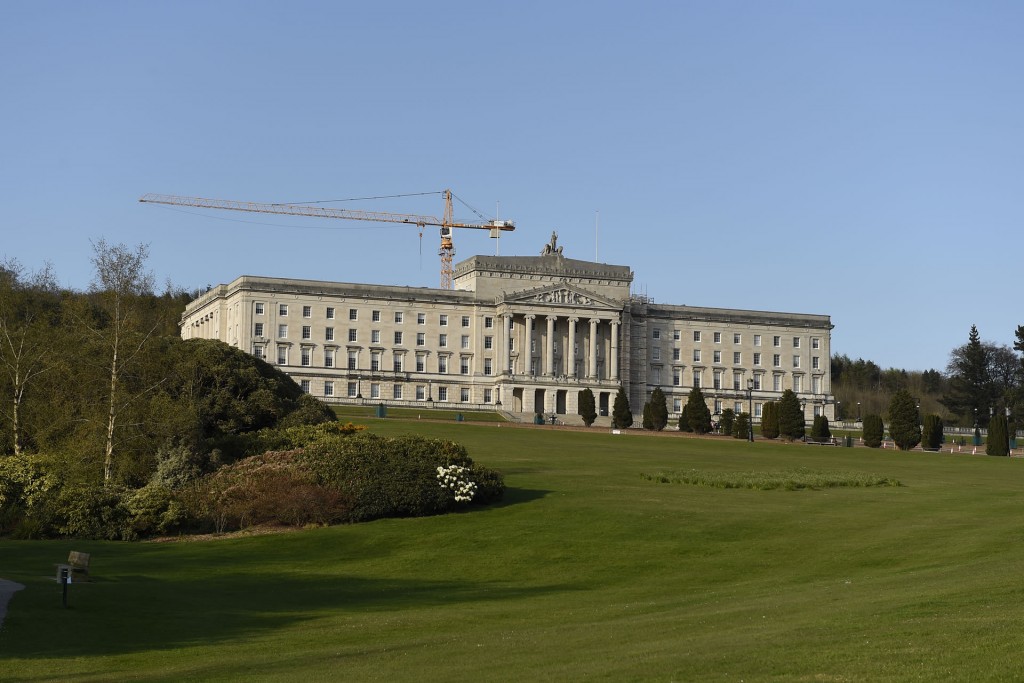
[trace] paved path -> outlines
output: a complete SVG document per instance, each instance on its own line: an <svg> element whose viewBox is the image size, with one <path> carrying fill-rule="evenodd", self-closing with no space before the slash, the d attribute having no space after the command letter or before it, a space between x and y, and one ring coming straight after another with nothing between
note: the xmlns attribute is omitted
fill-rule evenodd
<svg viewBox="0 0 1024 683"><path fill-rule="evenodd" d="M8 580L0 579L0 626L2 626L6 614L8 601L13 597L14 593L26 587L24 585Z"/></svg>

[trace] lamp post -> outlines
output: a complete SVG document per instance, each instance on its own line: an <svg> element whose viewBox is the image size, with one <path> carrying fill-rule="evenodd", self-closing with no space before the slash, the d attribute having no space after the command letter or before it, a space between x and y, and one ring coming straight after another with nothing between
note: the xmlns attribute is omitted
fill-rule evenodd
<svg viewBox="0 0 1024 683"><path fill-rule="evenodd" d="M1005 406L1006 425L1007 439L1008 453L1008 457L1012 457L1012 446L1015 445L1015 429L1011 431L1010 422L1011 411L1009 405Z"/></svg>
<svg viewBox="0 0 1024 683"><path fill-rule="evenodd" d="M754 385L754 379L748 379L747 382L748 404L748 441L752 443L754 441L753 430L752 399L752 393Z"/></svg>
<svg viewBox="0 0 1024 683"><path fill-rule="evenodd" d="M841 402L837 400L835 403L835 408L834 421L838 422L840 420L841 408Z"/></svg>
<svg viewBox="0 0 1024 683"><path fill-rule="evenodd" d="M857 421L860 422L861 420L861 402L857 401Z"/></svg>

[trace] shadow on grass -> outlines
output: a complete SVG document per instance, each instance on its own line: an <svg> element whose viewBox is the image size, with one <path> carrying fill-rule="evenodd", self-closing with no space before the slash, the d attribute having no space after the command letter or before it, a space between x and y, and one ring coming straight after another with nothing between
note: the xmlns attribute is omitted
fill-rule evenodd
<svg viewBox="0 0 1024 683"><path fill-rule="evenodd" d="M339 574L314 576L269 572L265 573L222 573L202 579L162 580L140 575L125 575L89 584L71 585L68 609L61 608L60 588L55 582L35 581L12 603L0 640L4 658L45 659L124 654L213 644L252 637L299 622L347 613L354 615L485 601L508 601L578 588L566 584L525 588L496 583L455 580L434 581L352 578Z"/></svg>
<svg viewBox="0 0 1024 683"><path fill-rule="evenodd" d="M487 505L481 509L500 508L531 502L542 499L552 492L547 490L507 487L501 500Z"/></svg>

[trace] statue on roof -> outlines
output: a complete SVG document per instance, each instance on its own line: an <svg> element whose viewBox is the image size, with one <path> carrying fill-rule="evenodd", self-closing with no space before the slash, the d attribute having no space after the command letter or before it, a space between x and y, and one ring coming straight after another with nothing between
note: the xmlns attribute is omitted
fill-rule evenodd
<svg viewBox="0 0 1024 683"><path fill-rule="evenodd" d="M553 230L550 242L545 245L541 253L541 256L554 255L562 256L562 246L557 246L557 232Z"/></svg>

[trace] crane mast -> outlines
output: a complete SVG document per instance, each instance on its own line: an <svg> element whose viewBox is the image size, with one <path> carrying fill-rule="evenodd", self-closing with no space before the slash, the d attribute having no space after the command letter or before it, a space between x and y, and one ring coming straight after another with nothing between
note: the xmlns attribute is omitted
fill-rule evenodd
<svg viewBox="0 0 1024 683"><path fill-rule="evenodd" d="M140 202L199 208L219 209L245 212L303 216L332 219L368 221L382 223L398 223L414 225L421 229L426 226L437 226L440 230L440 245L438 253L441 261L440 288L453 289L453 261L455 250L452 234L453 228L490 230L490 237L497 238L501 231L513 231L515 227L513 221L495 220L484 223L469 223L454 220L452 193L447 188L443 193L445 201L443 218L425 215L353 210L289 203L269 203L227 200L160 194L147 194L140 198Z"/></svg>

